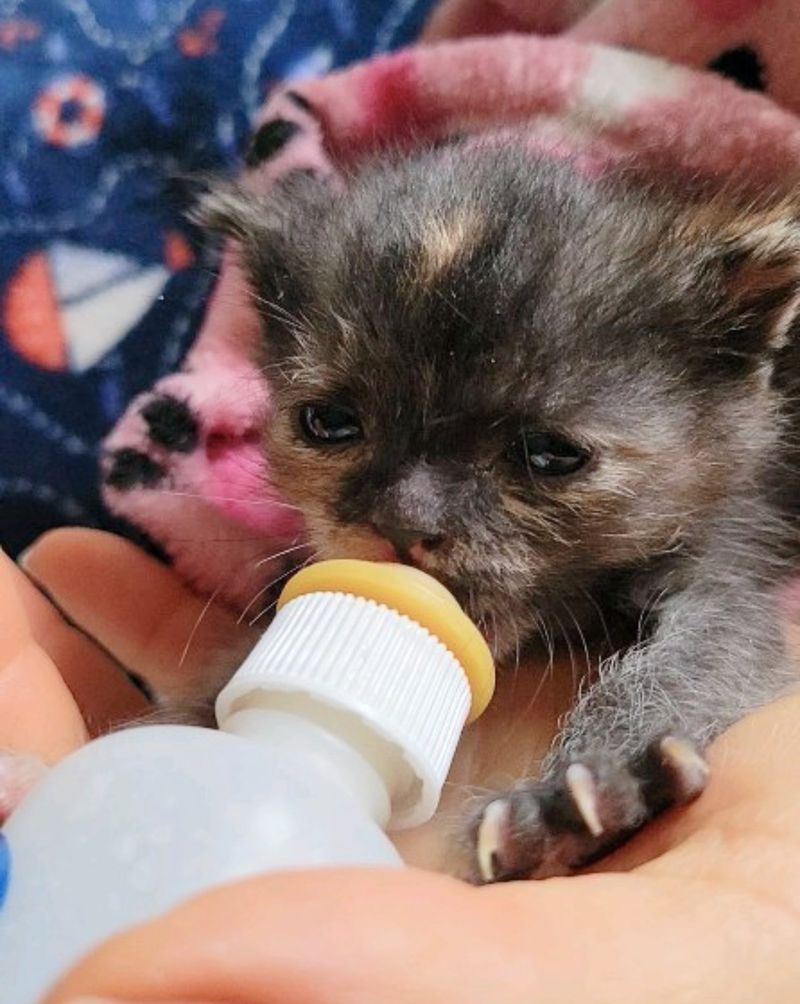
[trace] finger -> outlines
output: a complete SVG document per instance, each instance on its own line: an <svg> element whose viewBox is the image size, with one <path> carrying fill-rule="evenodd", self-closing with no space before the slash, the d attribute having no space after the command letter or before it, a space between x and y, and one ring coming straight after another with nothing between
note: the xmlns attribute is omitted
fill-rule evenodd
<svg viewBox="0 0 800 1004"><path fill-rule="evenodd" d="M793 806L800 750L800 698L790 698L760 712L733 729L717 750L718 806L689 833L684 843L652 864L628 874L593 875L472 890L444 877L414 873L326 873L274 876L216 890L147 925L116 938L87 959L66 979L52 1003L87 992L133 1001L200 1000L332 1004L425 1000L466 1004L489 1001L572 1004L589 999L596 1004L639 1004L645 993L649 1004L670 1004L685 999L788 1004L796 999L800 967L796 946L800 930L800 824ZM750 817L747 827L735 819L726 829L725 814L732 806Z"/></svg>
<svg viewBox="0 0 800 1004"><path fill-rule="evenodd" d="M51 660L35 641L18 590L23 575L5 555L0 554L0 610L2 614L2 630L0 634L0 748L33 754L46 762L52 762L81 745L87 738L82 717L62 677Z"/></svg>
<svg viewBox="0 0 800 1004"><path fill-rule="evenodd" d="M670 841L668 852L654 857L640 870L649 874L685 876L702 874L707 880L733 880L754 895L762 895L791 904L800 904L800 871L788 863L799 857L795 848L800 840L800 805L794 795L800 788L800 696L788 697L744 719L719 739L710 752L711 782L703 797L686 810L672 813L662 822ZM754 868L751 862L754 847L759 847L759 866Z"/></svg>
<svg viewBox="0 0 800 1004"><path fill-rule="evenodd" d="M588 1000L599 1004L661 1004L693 999L742 1004L757 999L765 1004L789 1004L795 1000L800 971L796 948L800 922L722 885L641 879L629 875L595 876L471 889L441 875L400 870L393 872L325 872L278 875L217 889L148 924L115 938L85 960L61 982L44 1004L63 1004L86 994L128 1001L235 1001L247 1004L407 1004L412 1000L451 1004L531 1004L576 1004Z"/></svg>
<svg viewBox="0 0 800 1004"><path fill-rule="evenodd" d="M147 680L154 689L164 694L202 680L215 658L209 654L240 643L249 633L236 623L234 614L197 596L181 583L172 571L124 539L98 530L64 529L44 534L25 555L24 568L71 620L88 633L127 668Z"/></svg>
<svg viewBox="0 0 800 1004"><path fill-rule="evenodd" d="M19 574L17 581L17 592L26 613L34 638L56 665L78 706L91 736L98 735L123 722L142 715L150 705L139 689L135 687L116 662L83 633L65 622L61 615L25 575Z"/></svg>
<svg viewBox="0 0 800 1004"><path fill-rule="evenodd" d="M448 1000L425 992L442 972L434 962L438 945L449 961L453 955L446 947L451 937L457 945L464 921L458 920L472 890L452 880L413 871L403 873L325 872L272 876L218 889L183 906L153 924L134 929L104 946L58 986L46 1004L71 1000L85 994L134 1001L238 1001L256 1004L333 1004L343 1000L387 1004L401 1000ZM400 997L407 985L391 988L391 973L375 982L373 955L393 958L418 973L417 997ZM447 932L432 931L429 939L418 938L420 903L436 918L442 913L452 922ZM370 940L362 971L353 965L366 920L365 910L372 914ZM145 974L130 969L155 952ZM281 943L273 953L268 940L282 928ZM389 912L376 924L375 908L382 901ZM485 961L496 950L488 945L481 954ZM358 989L361 982L375 996L364 996ZM513 1001L501 993L485 1000ZM325 946L315 940L324 931ZM279 919L285 907L287 924Z"/></svg>
<svg viewBox="0 0 800 1004"><path fill-rule="evenodd" d="M800 789L800 696L789 696L750 715L724 733L709 749L710 782L702 797L692 804L674 809L648 824L636 837L586 871L594 873L639 869L657 874L698 876L704 869L716 874L718 862L733 872L737 869L735 848L748 853L752 841L760 840L765 823L769 820L769 838L779 856L800 840L800 803L790 794ZM772 880L778 872L784 873L790 891L795 876L783 868L753 877ZM800 880L795 888L800 902Z"/></svg>
<svg viewBox="0 0 800 1004"><path fill-rule="evenodd" d="M0 630L0 667L16 657L21 650L29 644L32 636L32 629L17 589L21 574L14 564L0 548L0 599L2 599L2 630Z"/></svg>

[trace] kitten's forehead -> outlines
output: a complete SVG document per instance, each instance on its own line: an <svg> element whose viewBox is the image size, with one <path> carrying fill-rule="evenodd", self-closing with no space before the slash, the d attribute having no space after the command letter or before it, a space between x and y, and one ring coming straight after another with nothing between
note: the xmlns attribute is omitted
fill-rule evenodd
<svg viewBox="0 0 800 1004"><path fill-rule="evenodd" d="M696 324L703 305L682 294L692 268L686 248L671 234L672 209L617 190L594 187L562 166L538 162L519 151L466 152L455 149L363 172L333 205L318 230L314 267L308 290L311 335L299 364L321 393L343 391L390 420L445 425L455 415L487 424L511 412L567 422L593 411L598 420L630 421L670 384L670 367L681 368L673 343Z"/></svg>
<svg viewBox="0 0 800 1004"><path fill-rule="evenodd" d="M473 337L475 352L518 335L518 326L538 327L540 344L557 331L561 339L619 316L621 299L637 297L639 310L650 301L664 300L666 275L679 281L686 248L676 249L656 205L643 207L619 191L594 188L564 168L533 161L518 151L470 152L405 162L381 171L367 171L335 205L320 235L319 294L354 319L393 329L393 335L408 347L426 338L428 350L444 345L450 332L457 333L461 347Z"/></svg>

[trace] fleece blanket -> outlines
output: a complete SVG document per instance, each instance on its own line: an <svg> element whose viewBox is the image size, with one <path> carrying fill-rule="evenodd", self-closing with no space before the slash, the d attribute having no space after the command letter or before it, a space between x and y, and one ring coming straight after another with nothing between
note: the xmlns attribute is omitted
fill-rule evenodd
<svg viewBox="0 0 800 1004"><path fill-rule="evenodd" d="M448 136L525 127L548 154L568 157L588 172L620 170L683 185L724 183L732 177L757 188L795 185L800 164L800 62L800 11L794 0L643 0L541 0L446 0L432 13L421 44L318 78L275 88L260 112L247 157L244 184L263 193L284 173L301 168L333 177L386 146L408 148ZM298 515L271 490L269 464L259 445L259 431L269 419L269 389L249 360L259 328L245 295L233 252L226 251L198 339L181 367L134 400L105 444L102 478L109 507L158 541L190 583L233 604L244 605L281 574L283 564L303 540Z"/></svg>

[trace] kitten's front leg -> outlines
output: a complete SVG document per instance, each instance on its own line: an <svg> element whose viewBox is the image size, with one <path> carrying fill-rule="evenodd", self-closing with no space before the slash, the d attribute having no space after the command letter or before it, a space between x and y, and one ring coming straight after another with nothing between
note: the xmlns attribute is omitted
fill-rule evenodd
<svg viewBox="0 0 800 1004"><path fill-rule="evenodd" d="M598 679L580 698L543 766L541 778L522 782L504 795L483 801L471 817L470 832L473 841L476 879L483 881L567 874L612 850L662 810L697 798L707 783L708 771L702 752L711 740L732 723L788 690L797 677L786 653L775 599L758 581L701 573L688 587L665 602L652 640L603 665Z"/></svg>

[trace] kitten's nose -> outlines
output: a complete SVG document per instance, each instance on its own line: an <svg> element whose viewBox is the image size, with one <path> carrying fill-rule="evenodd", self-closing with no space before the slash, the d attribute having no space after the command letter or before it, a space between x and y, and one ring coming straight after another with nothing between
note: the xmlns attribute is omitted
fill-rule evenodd
<svg viewBox="0 0 800 1004"><path fill-rule="evenodd" d="M373 523L374 527L378 533L390 542L401 557L408 555L411 550L417 546L423 550L433 550L444 540L444 535L431 534L419 528L377 523Z"/></svg>

